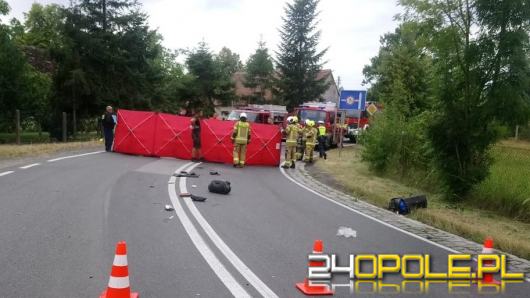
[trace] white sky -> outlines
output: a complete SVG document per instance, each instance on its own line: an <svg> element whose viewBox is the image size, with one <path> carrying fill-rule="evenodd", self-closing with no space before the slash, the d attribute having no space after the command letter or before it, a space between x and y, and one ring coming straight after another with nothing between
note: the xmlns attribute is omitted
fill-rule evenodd
<svg viewBox="0 0 530 298"><path fill-rule="evenodd" d="M157 28L164 38L164 46L173 49L195 47L203 38L216 53L224 46L239 54L243 62L254 52L261 35L272 53L276 50L279 42L278 28L282 25L281 19L285 3L293 0L140 0L149 16L149 23L153 28ZM327 63L325 67L333 70L335 80L339 75L345 89L362 89L362 69L378 51L380 36L387 32L394 30L397 24L392 18L402 10L397 5L397 0L321 0L319 7L320 11L321 48L330 47L326 56ZM23 12L27 12L33 2L45 4L56 3L68 5L69 0L7 0L12 9L10 17L23 18Z"/></svg>

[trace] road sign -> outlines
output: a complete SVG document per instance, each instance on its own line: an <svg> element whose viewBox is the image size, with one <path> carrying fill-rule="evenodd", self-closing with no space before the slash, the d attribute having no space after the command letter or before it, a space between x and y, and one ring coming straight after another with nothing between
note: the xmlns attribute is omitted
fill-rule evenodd
<svg viewBox="0 0 530 298"><path fill-rule="evenodd" d="M340 97L339 109L352 110L358 110L365 111L366 99L367 91L357 90L342 90Z"/></svg>
<svg viewBox="0 0 530 298"><path fill-rule="evenodd" d="M371 115L375 114L378 110L377 106L372 103L373 104L370 104L367 108L367 112Z"/></svg>

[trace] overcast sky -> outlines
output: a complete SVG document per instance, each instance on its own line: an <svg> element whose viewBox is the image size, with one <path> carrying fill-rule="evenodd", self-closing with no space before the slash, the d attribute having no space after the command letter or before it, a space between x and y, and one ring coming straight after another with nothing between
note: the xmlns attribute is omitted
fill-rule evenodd
<svg viewBox="0 0 530 298"><path fill-rule="evenodd" d="M273 54L277 47L279 40L278 28L282 25L281 19L285 3L293 0L140 0L149 16L149 23L153 28L157 28L164 38L164 46L174 49L183 48L193 48L200 41L204 39L215 53L225 45L240 55L243 63L255 49L261 35ZM322 32L321 47L329 47L325 68L332 69L336 80L340 76L342 84L346 89L361 89L363 66L369 63L369 59L378 53L380 35L395 29L396 23L392 18L402 10L396 4L397 0L321 0L319 8L321 12L320 28ZM23 13L28 11L32 3L36 2L44 4L53 3L68 5L69 0L7 0L12 9L10 17L23 18Z"/></svg>

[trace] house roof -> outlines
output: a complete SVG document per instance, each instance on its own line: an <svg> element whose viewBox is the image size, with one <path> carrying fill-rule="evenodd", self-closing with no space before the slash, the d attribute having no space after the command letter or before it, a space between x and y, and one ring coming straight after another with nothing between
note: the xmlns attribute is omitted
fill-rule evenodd
<svg viewBox="0 0 530 298"><path fill-rule="evenodd" d="M253 89L251 88L245 87L244 84L245 76L246 72L242 71L238 71L233 74L232 78L235 84L235 92L237 96L242 97L248 97L253 95ZM334 85L335 83L331 69L324 69L319 71L316 77L318 80L327 78L329 82L330 80Z"/></svg>

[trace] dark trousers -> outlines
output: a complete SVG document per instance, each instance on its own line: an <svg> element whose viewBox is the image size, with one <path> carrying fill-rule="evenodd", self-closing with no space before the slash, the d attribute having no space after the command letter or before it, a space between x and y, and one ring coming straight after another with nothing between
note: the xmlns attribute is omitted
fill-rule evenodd
<svg viewBox="0 0 530 298"><path fill-rule="evenodd" d="M106 151L111 151L112 149L113 140L114 136L113 128L110 128L104 127L105 146L105 148Z"/></svg>
<svg viewBox="0 0 530 298"><path fill-rule="evenodd" d="M325 136L322 136L318 137L318 143L319 155L320 157L324 157L326 156L326 152L325 148L326 144L326 138Z"/></svg>

